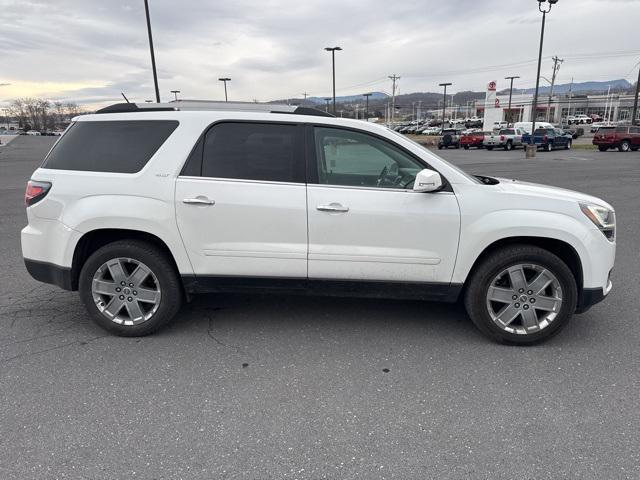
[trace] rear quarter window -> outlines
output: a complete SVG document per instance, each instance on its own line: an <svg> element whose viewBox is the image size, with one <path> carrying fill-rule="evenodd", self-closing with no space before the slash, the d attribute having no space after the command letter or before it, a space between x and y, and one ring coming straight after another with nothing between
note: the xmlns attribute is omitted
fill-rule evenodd
<svg viewBox="0 0 640 480"><path fill-rule="evenodd" d="M119 173L135 173L141 170L171 134L178 127L178 121L170 120L129 120L125 121L96 121L76 122L63 136L44 161L42 168L51 169Z"/></svg>

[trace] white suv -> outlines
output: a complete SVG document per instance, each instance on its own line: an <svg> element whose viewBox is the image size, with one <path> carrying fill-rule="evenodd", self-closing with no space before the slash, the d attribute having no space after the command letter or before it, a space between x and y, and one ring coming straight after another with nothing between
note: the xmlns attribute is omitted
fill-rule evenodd
<svg viewBox="0 0 640 480"><path fill-rule="evenodd" d="M489 337L506 343L535 343L557 333L575 312L582 312L609 294L615 254L615 215L611 206L598 198L566 190L503 179L470 176L402 135L372 123L335 118L301 108L283 113L286 107L268 106L279 111L203 110L126 104L109 107L96 114L77 117L34 173L26 190L28 225L22 231L22 250L28 272L36 279L78 292L93 320L118 335L146 335L167 323L178 311L182 302L198 292L254 291L455 301L463 299L472 321Z"/></svg>

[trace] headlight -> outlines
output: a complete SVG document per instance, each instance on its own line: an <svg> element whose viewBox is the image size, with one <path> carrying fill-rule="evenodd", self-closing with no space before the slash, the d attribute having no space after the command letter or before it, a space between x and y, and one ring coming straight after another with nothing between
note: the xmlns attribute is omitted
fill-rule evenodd
<svg viewBox="0 0 640 480"><path fill-rule="evenodd" d="M594 204L587 204L581 203L580 207L582 211L603 233L610 241L615 241L615 212L608 208Z"/></svg>

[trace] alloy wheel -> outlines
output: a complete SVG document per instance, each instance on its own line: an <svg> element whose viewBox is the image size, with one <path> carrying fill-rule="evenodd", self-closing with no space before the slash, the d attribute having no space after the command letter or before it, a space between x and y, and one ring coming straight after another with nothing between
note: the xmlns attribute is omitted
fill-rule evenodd
<svg viewBox="0 0 640 480"><path fill-rule="evenodd" d="M148 266L137 260L130 258L114 258L101 265L93 276L91 288L93 299L98 310L107 318L115 323L122 325L137 325L149 320L155 313L160 305L161 291L157 277Z"/></svg>
<svg viewBox="0 0 640 480"><path fill-rule="evenodd" d="M486 305L490 316L495 325L508 333L525 335L538 332L548 327L554 320L561 310L563 299L563 293L559 280L551 271L539 265L533 264L516 264L501 271L491 282L486 295Z"/></svg>

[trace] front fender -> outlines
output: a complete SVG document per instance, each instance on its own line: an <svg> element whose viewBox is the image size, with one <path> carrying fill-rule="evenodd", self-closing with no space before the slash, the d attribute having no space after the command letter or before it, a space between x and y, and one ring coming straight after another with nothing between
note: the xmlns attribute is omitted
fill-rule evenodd
<svg viewBox="0 0 640 480"><path fill-rule="evenodd" d="M459 252L452 279L452 283L464 283L477 259L492 244L501 240L519 237L537 237L558 240L569 244L577 253L581 261L584 281L593 277L589 255L588 246L593 236L593 230L573 217L565 214L543 211L513 209L495 211L474 219L464 226L464 219L460 241Z"/></svg>

